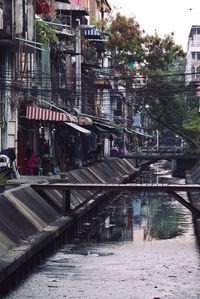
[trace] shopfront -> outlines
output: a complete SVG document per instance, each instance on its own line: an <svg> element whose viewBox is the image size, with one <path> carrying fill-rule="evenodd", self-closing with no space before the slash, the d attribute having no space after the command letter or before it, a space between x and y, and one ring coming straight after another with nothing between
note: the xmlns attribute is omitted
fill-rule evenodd
<svg viewBox="0 0 200 299"><path fill-rule="evenodd" d="M57 136L61 126L67 122L72 123L77 123L78 121L76 117L68 113L63 113L35 106L27 106L26 113L23 117L19 118L18 141L18 153L17 162L19 169L20 174L22 175L26 174L26 153L29 149L33 150L37 158L37 167L39 171L38 173L44 175L50 175L55 173L55 168L60 168L63 166L59 164L60 160L59 157L60 151L58 151Z"/></svg>

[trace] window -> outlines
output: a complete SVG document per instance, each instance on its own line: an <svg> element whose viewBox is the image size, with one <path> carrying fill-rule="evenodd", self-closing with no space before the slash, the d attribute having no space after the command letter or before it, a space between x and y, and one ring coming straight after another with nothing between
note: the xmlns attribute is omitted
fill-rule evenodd
<svg viewBox="0 0 200 299"><path fill-rule="evenodd" d="M192 55L192 59L194 60L196 55L195 54L197 53L193 52L191 53Z"/></svg>
<svg viewBox="0 0 200 299"><path fill-rule="evenodd" d="M197 52L197 60L200 60L200 52Z"/></svg>

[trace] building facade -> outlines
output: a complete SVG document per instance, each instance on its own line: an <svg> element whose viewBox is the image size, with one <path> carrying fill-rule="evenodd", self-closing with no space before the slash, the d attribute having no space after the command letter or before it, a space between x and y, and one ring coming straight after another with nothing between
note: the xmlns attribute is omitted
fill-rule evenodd
<svg viewBox="0 0 200 299"><path fill-rule="evenodd" d="M124 145L124 133L127 126L132 126L132 107L125 89L121 90L112 82L112 61L105 49L106 40L100 27L95 25L110 14L111 8L106 0L65 0L61 1L51 0L0 0L0 78L1 82L0 105L0 150L12 149L15 153L20 174L26 174L26 163L27 153L30 149L34 151L38 159L37 167L44 174L54 174L57 170L64 171L98 161L102 157L110 154L110 149L113 145L113 133L117 134ZM116 130L117 125L121 125L120 129Z"/></svg>
<svg viewBox="0 0 200 299"><path fill-rule="evenodd" d="M187 56L186 75L186 83L189 84L192 82L200 82L200 25L193 25L191 28L188 39Z"/></svg>

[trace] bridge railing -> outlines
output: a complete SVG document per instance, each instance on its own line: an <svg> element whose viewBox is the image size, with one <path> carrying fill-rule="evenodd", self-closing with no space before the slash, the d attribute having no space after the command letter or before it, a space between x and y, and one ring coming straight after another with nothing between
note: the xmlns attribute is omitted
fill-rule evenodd
<svg viewBox="0 0 200 299"><path fill-rule="evenodd" d="M123 184L125 183L115 184L107 184L103 183L99 184L95 183L77 183L79 184L71 183L48 183L44 184L31 184L31 187L36 190L58 190L62 192L62 210L64 214L69 213L71 210L70 204L71 198L71 190L95 190L99 191L106 190L113 190L122 192L126 191L139 192L165 192L171 195L192 212L199 215L200 214L200 210L195 207L189 202L187 201L176 192L183 191L187 192L192 191L200 191L200 185L198 184L153 184L149 183L145 184L131 183Z"/></svg>
<svg viewBox="0 0 200 299"><path fill-rule="evenodd" d="M143 155L162 154L168 154L166 153L173 154L184 154L188 152L189 151L188 147L184 146L185 147L179 146L162 146L162 145L158 147L156 146L152 147L147 147L143 148L138 146L134 148L131 152L133 154Z"/></svg>

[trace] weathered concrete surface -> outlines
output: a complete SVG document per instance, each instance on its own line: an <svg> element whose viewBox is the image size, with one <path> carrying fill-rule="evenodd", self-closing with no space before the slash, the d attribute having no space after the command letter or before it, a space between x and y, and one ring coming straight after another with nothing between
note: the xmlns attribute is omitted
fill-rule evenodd
<svg viewBox="0 0 200 299"><path fill-rule="evenodd" d="M200 165L198 162L190 171L186 171L186 180L187 184L199 184L200 182ZM199 192L191 192L189 193L190 199L191 201L194 206L199 210L200 210L200 197Z"/></svg>
<svg viewBox="0 0 200 299"><path fill-rule="evenodd" d="M199 161L190 171L186 171L186 182L189 184L195 183L196 184L200 184L200 162ZM190 201L196 209L197 208L200 212L200 196L199 192L188 192L189 199ZM194 221L196 231L199 242L200 242L200 218L195 218Z"/></svg>
<svg viewBox="0 0 200 299"><path fill-rule="evenodd" d="M43 194L39 194L30 187L31 182L47 182L46 178L27 177L11 181L7 191L0 195L0 283L14 271L48 244L52 240L72 225L73 219L67 216L63 216L60 210L62 197L62 194L57 191L47 191ZM97 164L83 169L74 170L68 173L69 182L95 182L93 183L105 182L109 183L114 182L122 182L127 179L127 175L130 176L137 172L134 166L133 160L129 159L113 158ZM77 207L86 199L93 199L92 205L94 205L95 198L99 199L94 191L72 191L72 199L71 208ZM12 188L12 184L14 185L22 183L19 187ZM54 179L50 177L48 180L50 182Z"/></svg>
<svg viewBox="0 0 200 299"><path fill-rule="evenodd" d="M75 170L68 172L68 182L71 183L117 183L126 181L128 176L129 177L137 172L136 167L135 169L133 160L129 159L112 158L112 159L101 162L89 167ZM84 201L87 199L94 199L97 192L89 190L87 191L82 190L78 191L71 191L71 209L74 209ZM40 194L48 200L49 204L51 204L61 212L62 198L62 193L58 191L48 191L46 190L40 193ZM51 182L51 179L48 180Z"/></svg>

